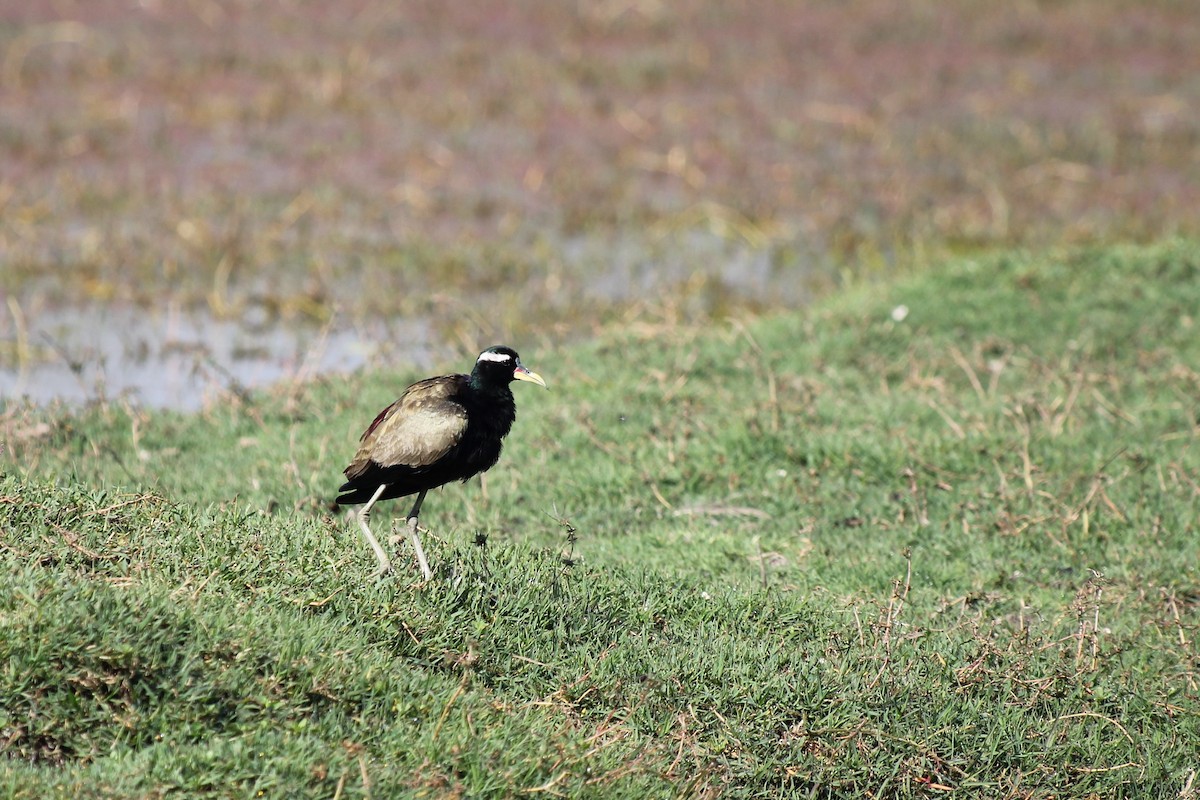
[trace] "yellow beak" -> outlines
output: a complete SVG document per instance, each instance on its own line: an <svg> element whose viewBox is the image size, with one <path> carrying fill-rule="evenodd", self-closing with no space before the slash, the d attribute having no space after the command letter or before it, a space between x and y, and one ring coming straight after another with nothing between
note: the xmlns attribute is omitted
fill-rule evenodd
<svg viewBox="0 0 1200 800"><path fill-rule="evenodd" d="M548 389L547 385L540 375L528 369L519 364L514 371L514 379L531 382Z"/></svg>

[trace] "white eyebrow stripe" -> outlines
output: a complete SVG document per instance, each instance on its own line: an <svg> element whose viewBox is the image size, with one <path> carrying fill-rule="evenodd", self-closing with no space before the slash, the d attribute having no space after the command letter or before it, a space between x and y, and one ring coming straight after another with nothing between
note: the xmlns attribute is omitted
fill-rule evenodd
<svg viewBox="0 0 1200 800"><path fill-rule="evenodd" d="M476 361L508 362L512 360L511 356L503 353L487 352L482 352Z"/></svg>

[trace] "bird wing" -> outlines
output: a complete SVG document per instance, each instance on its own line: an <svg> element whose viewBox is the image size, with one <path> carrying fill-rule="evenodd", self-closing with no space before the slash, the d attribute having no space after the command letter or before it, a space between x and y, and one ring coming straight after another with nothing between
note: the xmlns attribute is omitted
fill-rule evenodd
<svg viewBox="0 0 1200 800"><path fill-rule="evenodd" d="M398 400L381 412L363 434L358 451L344 473L352 480L365 472L371 463L384 467L405 466L416 469L434 464L458 444L467 426L467 411L454 397L464 376L455 375L424 380L410 386Z"/></svg>

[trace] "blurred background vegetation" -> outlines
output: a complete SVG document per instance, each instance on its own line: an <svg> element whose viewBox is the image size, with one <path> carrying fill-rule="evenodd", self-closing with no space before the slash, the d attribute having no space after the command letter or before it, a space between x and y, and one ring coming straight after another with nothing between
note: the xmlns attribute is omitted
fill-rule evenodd
<svg viewBox="0 0 1200 800"><path fill-rule="evenodd" d="M1191 4L1175 0L1023 2L760 2L605 0L597 2L258 2L254 0L68 0L34 3L0 0L0 373L6 395L36 388L38 367L59 366L81 381L86 362L109 360L109 375L155 358L201 360L223 390L286 374L386 363L428 366L503 339L532 351L617 321L688 322L794 306L847 277L888 273L983 249L1149 240L1200 228L1200 34ZM97 339L97 329L123 329L127 338Z"/></svg>

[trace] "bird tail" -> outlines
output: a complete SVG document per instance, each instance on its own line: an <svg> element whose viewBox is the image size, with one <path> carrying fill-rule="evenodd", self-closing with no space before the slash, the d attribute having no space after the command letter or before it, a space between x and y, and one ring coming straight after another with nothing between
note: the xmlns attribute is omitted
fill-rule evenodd
<svg viewBox="0 0 1200 800"><path fill-rule="evenodd" d="M338 488L339 493L335 501L339 505L354 505L366 503L371 497L376 487L369 488L358 485L353 481L348 481Z"/></svg>

